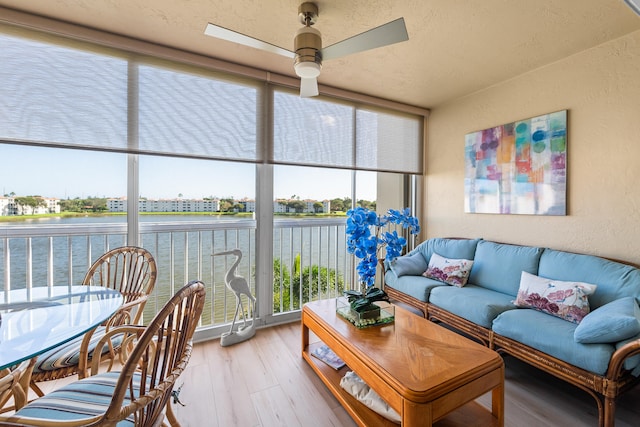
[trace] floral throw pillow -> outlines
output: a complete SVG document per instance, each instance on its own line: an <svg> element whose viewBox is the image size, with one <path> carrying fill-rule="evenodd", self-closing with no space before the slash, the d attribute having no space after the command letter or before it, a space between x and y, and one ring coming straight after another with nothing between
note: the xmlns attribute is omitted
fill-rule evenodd
<svg viewBox="0 0 640 427"><path fill-rule="evenodd" d="M517 296L514 302L516 306L535 309L574 323L579 323L590 311L588 296L594 293L596 289L596 285L580 282L573 282L553 280L537 276L523 271Z"/></svg>
<svg viewBox="0 0 640 427"><path fill-rule="evenodd" d="M436 280L458 287L463 287L467 282L471 268L473 264L473 260L461 259L451 259L445 258L435 253L433 253L430 259L427 270L422 275L428 278Z"/></svg>

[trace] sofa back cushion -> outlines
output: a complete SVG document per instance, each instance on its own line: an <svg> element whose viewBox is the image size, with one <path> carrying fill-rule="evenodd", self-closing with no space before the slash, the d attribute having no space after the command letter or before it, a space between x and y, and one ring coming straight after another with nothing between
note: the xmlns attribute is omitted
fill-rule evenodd
<svg viewBox="0 0 640 427"><path fill-rule="evenodd" d="M596 293L589 296L591 311L612 301L624 297L633 296L640 302L640 270L632 266L590 255L572 253L550 249L546 249L540 258L539 275L545 277L558 280L586 282L597 285Z"/></svg>
<svg viewBox="0 0 640 427"><path fill-rule="evenodd" d="M538 275L538 265L543 249L536 247L502 244L483 240L478 243L469 279L469 283L516 297L518 291L521 277L523 271L534 275Z"/></svg>
<svg viewBox="0 0 640 427"><path fill-rule="evenodd" d="M477 245L481 239L462 239L440 238L431 238L421 243L407 255L412 255L416 253L421 253L428 266L428 264L434 252L445 258L473 260Z"/></svg>

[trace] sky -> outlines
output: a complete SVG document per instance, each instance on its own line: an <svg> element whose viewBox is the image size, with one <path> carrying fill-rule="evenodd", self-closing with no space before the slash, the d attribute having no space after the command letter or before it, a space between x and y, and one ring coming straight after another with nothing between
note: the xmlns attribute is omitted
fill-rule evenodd
<svg viewBox="0 0 640 427"><path fill-rule="evenodd" d="M126 155L118 153L108 153L82 150L58 149L0 144L0 191L4 194L14 193L19 196L34 195L59 198L114 197L126 197ZM236 163L151 156L140 156L140 195L150 199L175 198L182 194L182 198L227 197L255 199L255 165L248 163ZM274 166L274 197L287 199L295 196L301 199L319 200L351 197L351 172L345 170L282 166ZM358 199L376 200L375 173L357 172L363 177L358 179Z"/></svg>

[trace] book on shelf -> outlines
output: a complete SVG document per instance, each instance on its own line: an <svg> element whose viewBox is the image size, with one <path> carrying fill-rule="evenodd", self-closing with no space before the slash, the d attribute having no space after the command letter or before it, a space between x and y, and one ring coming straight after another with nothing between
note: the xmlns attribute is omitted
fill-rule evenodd
<svg viewBox="0 0 640 427"><path fill-rule="evenodd" d="M335 354L327 345L323 344L315 349L311 354L315 357L324 362L336 370L338 370L347 364Z"/></svg>

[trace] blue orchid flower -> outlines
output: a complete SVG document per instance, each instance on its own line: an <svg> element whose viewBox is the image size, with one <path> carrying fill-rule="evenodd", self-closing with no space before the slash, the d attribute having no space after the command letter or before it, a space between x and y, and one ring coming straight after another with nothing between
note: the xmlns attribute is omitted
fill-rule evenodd
<svg viewBox="0 0 640 427"><path fill-rule="evenodd" d="M401 255L403 249L407 243L406 239L398 234L396 230L388 231L389 224L397 224L412 235L418 234L420 230L418 218L412 216L409 208L401 210L389 209L386 215L380 216L374 211L360 207L347 211L346 232L347 251L361 260L358 264L356 269L362 283L368 288L374 285L379 256L384 247L386 250L385 257L390 261Z"/></svg>

